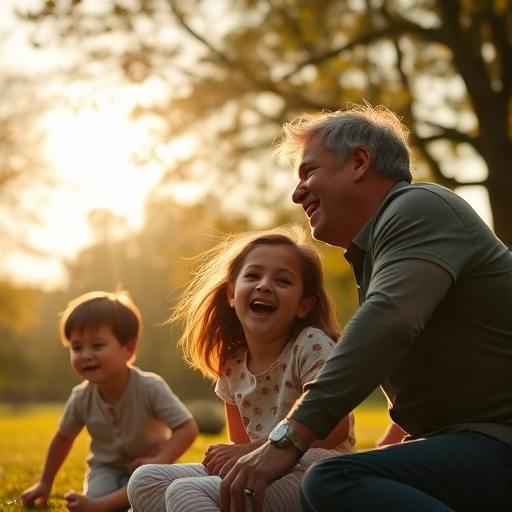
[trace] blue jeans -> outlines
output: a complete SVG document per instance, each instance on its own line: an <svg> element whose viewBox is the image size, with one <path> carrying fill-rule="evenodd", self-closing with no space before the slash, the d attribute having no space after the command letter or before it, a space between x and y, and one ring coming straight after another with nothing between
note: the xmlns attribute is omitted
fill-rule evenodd
<svg viewBox="0 0 512 512"><path fill-rule="evenodd" d="M416 441L411 441L379 449L327 459L313 465L306 472L301 483L301 502L304 512L322 512L329 511L352 512L386 511L395 512L484 512L512 511L512 445L473 431L441 435Z"/></svg>

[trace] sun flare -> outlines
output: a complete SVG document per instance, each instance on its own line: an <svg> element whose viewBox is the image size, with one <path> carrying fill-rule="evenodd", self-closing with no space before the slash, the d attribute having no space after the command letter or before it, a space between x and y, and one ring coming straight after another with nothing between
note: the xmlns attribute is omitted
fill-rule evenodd
<svg viewBox="0 0 512 512"><path fill-rule="evenodd" d="M162 172L157 166L139 168L133 161L133 153L146 142L148 136L142 125L128 120L122 112L86 109L75 115L69 111L55 112L48 120L51 127L46 144L46 151L49 159L73 200L76 211L89 211L95 208L105 208L115 214L127 218L131 227L138 227L142 221L142 206L147 193L157 184Z"/></svg>
<svg viewBox="0 0 512 512"><path fill-rule="evenodd" d="M153 127L144 122L130 120L127 106L103 105L101 108L83 108L78 111L62 108L48 113L42 123L46 136L44 151L47 164L51 169L56 185L44 193L39 190L28 190L23 199L33 209L37 210L42 224L30 228L27 234L27 243L48 256L32 256L19 252L14 252L4 259L4 267L20 282L63 282L62 258L71 258L82 248L94 242L95 235L88 219L89 213L95 209L104 209L123 219L127 230L138 230L144 223L144 207L148 196L157 186L169 161L188 154L193 148L192 140L176 140L165 146L165 162L154 160L138 166L133 156L140 151L146 151L155 144ZM177 187L176 194L184 200L192 200L198 195L194 187Z"/></svg>

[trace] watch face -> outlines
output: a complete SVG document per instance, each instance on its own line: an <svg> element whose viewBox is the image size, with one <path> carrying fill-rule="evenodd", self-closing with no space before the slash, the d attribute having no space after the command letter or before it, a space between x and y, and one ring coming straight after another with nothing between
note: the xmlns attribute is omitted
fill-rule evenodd
<svg viewBox="0 0 512 512"><path fill-rule="evenodd" d="M279 449L283 449L292 452L292 455L299 460L308 448L304 449L299 439L294 436L292 427L287 420L283 420L282 422L278 423L274 429L270 432L269 439L270 443Z"/></svg>
<svg viewBox="0 0 512 512"><path fill-rule="evenodd" d="M271 431L270 441L275 443L283 447L287 446L291 441L286 437L289 428L287 424L284 424L278 424L272 432Z"/></svg>

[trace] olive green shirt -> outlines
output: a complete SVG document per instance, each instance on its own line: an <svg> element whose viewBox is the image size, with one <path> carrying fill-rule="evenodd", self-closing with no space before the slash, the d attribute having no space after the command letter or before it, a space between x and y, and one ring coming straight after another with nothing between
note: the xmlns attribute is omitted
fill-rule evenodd
<svg viewBox="0 0 512 512"><path fill-rule="evenodd" d="M378 209L356 237L344 256L353 267L359 293L360 307L348 324L332 355L314 381L306 385L303 397L291 417L310 428L323 438L335 427L337 419L351 411L380 384L388 398L391 418L413 437L468 430L481 432L512 443L512 254L465 201L451 191L433 184L409 184L401 181L390 191Z"/></svg>

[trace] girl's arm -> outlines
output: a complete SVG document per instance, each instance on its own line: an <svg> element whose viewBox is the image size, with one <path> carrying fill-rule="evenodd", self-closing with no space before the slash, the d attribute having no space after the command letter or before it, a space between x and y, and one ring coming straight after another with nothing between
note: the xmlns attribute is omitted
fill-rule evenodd
<svg viewBox="0 0 512 512"><path fill-rule="evenodd" d="M228 434L229 440L233 443L238 444L243 443L247 443L251 442L243 424L238 407L233 404L225 403L225 410Z"/></svg>
<svg viewBox="0 0 512 512"><path fill-rule="evenodd" d="M347 439L349 431L349 420L348 416L345 416L324 440L317 440L312 443L311 448L319 448L332 449L336 447L342 443Z"/></svg>
<svg viewBox="0 0 512 512"><path fill-rule="evenodd" d="M35 500L40 500L40 504L45 506L49 497L53 483L57 473L71 450L74 440L64 436L58 431L54 436L49 447L43 472L40 481L22 493L21 500L24 506L33 504Z"/></svg>
<svg viewBox="0 0 512 512"><path fill-rule="evenodd" d="M170 464L175 462L194 442L199 432L198 427L194 419L189 419L173 430L171 436L162 449L155 457L139 457L131 462L128 466L128 470L132 472L140 466L146 464Z"/></svg>

